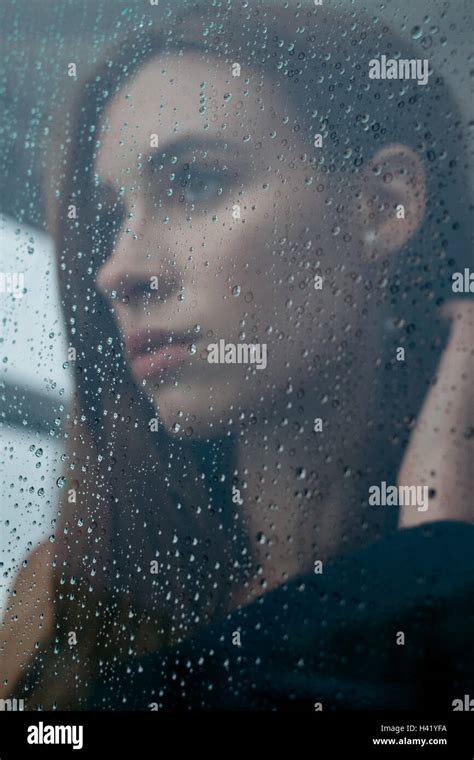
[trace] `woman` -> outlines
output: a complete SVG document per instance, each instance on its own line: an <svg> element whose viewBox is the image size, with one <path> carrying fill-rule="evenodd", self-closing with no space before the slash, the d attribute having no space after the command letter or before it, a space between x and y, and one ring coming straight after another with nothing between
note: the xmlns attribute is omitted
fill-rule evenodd
<svg viewBox="0 0 474 760"><path fill-rule="evenodd" d="M229 9L211 7L174 20L169 30L138 29L82 87L67 131L60 131L57 179L52 182L53 223L62 296L77 387L77 406L70 416L64 498L53 543L40 548L19 580L7 622L8 694L25 697L28 708L87 709L223 709L425 707L430 699L446 706L473 674L465 647L474 623L465 607L474 581L462 558L474 541L461 504L433 528L398 530L399 508L369 503L370 488L396 484L407 442L447 340L439 308L451 295L451 274L463 268L466 246L460 194L465 192L460 121L443 82L433 74L428 82L369 79L369 60L388 54L410 60L414 54L379 21L316 7L277 7L258 4ZM404 509L407 524L429 506L426 500ZM441 551L454 572L448 577L438 569Z"/></svg>

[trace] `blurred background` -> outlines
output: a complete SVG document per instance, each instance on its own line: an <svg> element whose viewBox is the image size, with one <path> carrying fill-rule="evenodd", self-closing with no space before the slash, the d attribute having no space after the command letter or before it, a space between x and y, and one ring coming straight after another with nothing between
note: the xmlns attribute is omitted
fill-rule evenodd
<svg viewBox="0 0 474 760"><path fill-rule="evenodd" d="M129 30L152 19L165 24L168 17L181 14L187 4L178 0L160 0L157 6L146 0L0 0L0 168L3 179L0 190L0 305L1 311L0 362L0 614L10 581L28 550L54 531L54 519L62 483L63 425L71 393L71 383L67 368L67 349L56 287L55 267L51 241L46 231L45 202L48 179L49 140L55 116L78 81L66 75L68 63L75 62L79 79ZM417 48L419 58L428 58L437 71L451 86L463 113L466 130L474 128L472 0L323 0L323 4L356 12L364 9L375 19L384 20ZM13 289L4 274L23 273L22 287ZM289 0L296 8L300 3Z"/></svg>

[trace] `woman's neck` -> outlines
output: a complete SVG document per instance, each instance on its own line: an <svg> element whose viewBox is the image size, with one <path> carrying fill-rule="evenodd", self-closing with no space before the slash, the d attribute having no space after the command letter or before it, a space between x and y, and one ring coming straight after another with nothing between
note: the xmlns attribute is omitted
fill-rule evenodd
<svg viewBox="0 0 474 760"><path fill-rule="evenodd" d="M292 419L289 415L284 425L268 425L268 435L257 426L247 429L238 441L237 449L239 497L232 506L240 512L243 530L249 538L252 555L252 569L249 580L232 595L230 606L234 608L245 605L262 594L299 575L323 569L317 562L324 562L332 556L343 552L351 537L345 519L349 504L357 504L355 491L351 479L342 477L340 461L345 457L339 440L337 452L331 444L330 437L310 428L302 429L295 415ZM317 436L322 438L318 446Z"/></svg>

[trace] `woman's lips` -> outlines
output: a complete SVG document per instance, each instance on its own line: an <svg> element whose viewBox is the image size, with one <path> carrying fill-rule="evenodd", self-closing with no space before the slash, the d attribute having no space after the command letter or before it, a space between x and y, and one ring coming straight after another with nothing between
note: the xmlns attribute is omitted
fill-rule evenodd
<svg viewBox="0 0 474 760"><path fill-rule="evenodd" d="M192 354L190 350L194 336L189 329L166 331L150 328L145 328L131 334L125 339L126 353L130 367L134 375L141 379L158 377L167 371L177 368L190 358Z"/></svg>
<svg viewBox="0 0 474 760"><path fill-rule="evenodd" d="M177 367L190 357L189 346L181 343L157 347L136 356L131 360L131 368L135 375L141 378L146 378L159 375L169 369Z"/></svg>

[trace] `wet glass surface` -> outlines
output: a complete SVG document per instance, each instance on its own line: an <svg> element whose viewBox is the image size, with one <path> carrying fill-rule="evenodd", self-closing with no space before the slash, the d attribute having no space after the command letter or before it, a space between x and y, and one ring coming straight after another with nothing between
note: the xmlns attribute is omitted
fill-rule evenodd
<svg viewBox="0 0 474 760"><path fill-rule="evenodd" d="M91 710L300 710L450 709L474 687L472 588L473 508L473 388L472 131L472 9L465 3L258 3L72 2L2 1L1 165L5 179L0 198L2 341L0 386L2 438L0 539L2 634L0 645L1 699L25 699L26 709Z"/></svg>

